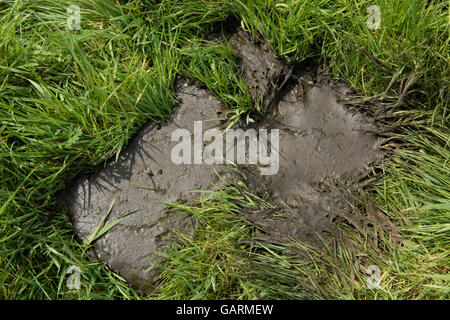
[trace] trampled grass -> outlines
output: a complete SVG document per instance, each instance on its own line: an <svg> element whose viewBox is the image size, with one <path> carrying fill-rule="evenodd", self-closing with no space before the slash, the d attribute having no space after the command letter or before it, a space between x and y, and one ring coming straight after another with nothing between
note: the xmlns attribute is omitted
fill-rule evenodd
<svg viewBox="0 0 450 320"><path fill-rule="evenodd" d="M79 1L36 0L0 1L0 298L5 299L135 299L142 298L120 277L101 264L89 260L84 247L76 238L66 214L56 209L54 196L73 176L90 171L118 153L145 122L168 117L176 100L172 89L176 75L194 78L205 85L225 103L230 118L235 120L252 110L246 86L236 73L236 63L231 49L223 38L213 42L205 38L209 33L220 31L221 24L234 18L256 35L264 36L276 52L290 62L317 61L335 77L343 77L355 88L365 103L389 129L388 157L358 196L361 201L355 210L365 216L369 201L396 225L403 239L403 245L394 245L388 232L370 227L361 233L345 223L340 224L335 246L319 250L300 243L276 245L254 240L255 230L240 220L233 199L239 199L255 214L271 205L241 186L232 187L191 206L175 205L177 210L195 215L202 227L194 239L186 239L181 246L174 246L167 254L162 285L149 298L237 298L256 298L419 299L448 299L449 295L449 132L448 123L449 41L448 3L438 1L413 0L353 1L346 0L224 1L83 0ZM81 273L81 290L71 290L66 286L67 270L70 265L79 266ZM366 269L370 264L380 267L382 280L378 289L368 289ZM67 29L67 8L72 5L80 6L81 29ZM380 7L381 28L374 30L367 27L368 7L374 4Z"/></svg>

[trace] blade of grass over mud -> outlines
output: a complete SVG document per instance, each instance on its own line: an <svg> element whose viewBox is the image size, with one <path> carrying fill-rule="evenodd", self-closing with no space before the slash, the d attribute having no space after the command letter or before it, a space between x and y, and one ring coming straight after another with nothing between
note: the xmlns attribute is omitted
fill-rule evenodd
<svg viewBox="0 0 450 320"><path fill-rule="evenodd" d="M135 183L131 184L138 188L143 189L155 191L161 191L161 189L156 187L151 187L146 185L138 184L133 184Z"/></svg>
<svg viewBox="0 0 450 320"><path fill-rule="evenodd" d="M99 234L104 227L104 224L106 220L109 216L111 212L115 202L115 197L112 201L110 206L108 210L98 225L92 233L92 234L88 236L84 242L84 245L87 246L89 245L99 237Z"/></svg>
<svg viewBox="0 0 450 320"><path fill-rule="evenodd" d="M105 225L105 223L111 212L115 202L115 198L114 198L110 205L109 209L100 222L96 228L92 233L83 243L86 247L90 245L113 228L125 218L130 215L134 213L139 211L140 210L133 211L123 215L115 219L109 223Z"/></svg>

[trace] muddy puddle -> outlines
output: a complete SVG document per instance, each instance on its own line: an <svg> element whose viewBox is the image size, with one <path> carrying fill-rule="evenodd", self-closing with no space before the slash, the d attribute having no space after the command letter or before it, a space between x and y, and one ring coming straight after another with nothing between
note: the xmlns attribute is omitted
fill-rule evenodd
<svg viewBox="0 0 450 320"><path fill-rule="evenodd" d="M246 181L251 189L263 187L270 191L270 200L286 213L286 218L267 225L265 217L245 216L248 221L271 235L273 241L282 241L291 237L303 241L314 242L332 227L332 222L339 212L349 210L347 192L358 188L358 182L370 172L372 166L381 160L380 146L383 141L375 135L376 129L371 121L358 112L349 110L343 103L347 99L348 88L312 71L292 73L293 69L277 58L266 44L255 41L240 30L229 40L239 60L241 76L246 80L254 103L260 105L264 118L253 126L256 132L266 128L269 133L277 130L279 134L277 151L272 144L268 149L279 154L277 173L270 175L261 175L261 165L237 165L252 178ZM165 203L196 199L199 195L192 190L209 190L244 179L224 164L195 163L195 138L190 141L193 151L191 164L174 164L173 150L181 141L173 139L173 133L178 129L195 132L195 123L202 123L202 133L215 128L222 129L219 117L221 102L207 90L198 88L180 79L175 87L179 102L170 119L160 124L148 123L121 154L117 161L109 161L105 168L89 176L82 176L59 196L60 205L68 211L77 234L82 241L93 232L114 202L107 222L131 212L125 219L96 241L91 252L94 258L101 260L142 292L150 292L158 276L158 270L152 266L163 258L155 252L163 252L172 228L192 235L196 225L187 218L167 216ZM204 140L202 146L208 145Z"/></svg>

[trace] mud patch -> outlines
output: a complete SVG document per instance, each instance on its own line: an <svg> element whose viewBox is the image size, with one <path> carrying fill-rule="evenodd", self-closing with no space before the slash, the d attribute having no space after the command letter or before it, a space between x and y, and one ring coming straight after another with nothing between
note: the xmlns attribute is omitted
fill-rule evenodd
<svg viewBox="0 0 450 320"><path fill-rule="evenodd" d="M383 140L375 135L376 127L361 114L351 111L338 101L344 101L349 90L342 84L329 84L329 79L322 79L312 76L309 80L290 86L286 94L279 102L272 115L266 118L261 126L266 128L279 129L279 149L280 161L278 174L260 177L273 193L272 201L289 214L286 222L272 223L271 229L277 228L278 232L271 232L273 239L280 239L290 237L303 241L317 242L317 237L325 238L324 232L330 230L333 220L351 210L347 193L358 188L358 181L369 173L373 164L381 160L380 146ZM253 174L259 174L254 169Z"/></svg>
<svg viewBox="0 0 450 320"><path fill-rule="evenodd" d="M348 96L350 89L343 83L334 81L327 75L311 68L296 71L274 55L267 43L256 41L240 28L229 40L239 59L239 65L242 75L248 86L254 102L259 103L266 117L256 125L256 128L279 129L279 155L280 161L278 174L270 176L260 176L255 168L247 168L255 175L273 192L272 201L286 213L285 220L271 220L270 224L263 223L263 218L246 217L256 226L265 230L270 237L271 241L284 242L289 238L315 243L321 242L320 238L326 238L324 232L330 230L336 217L346 217L351 210L348 192L358 189L358 181L369 174L372 164L381 161L380 145L384 141L375 134L379 131L372 120L354 110L350 110L345 104L349 102Z"/></svg>
<svg viewBox="0 0 450 320"><path fill-rule="evenodd" d="M333 219L338 216L345 217L350 210L347 192L358 188L358 183L381 158L380 146L383 141L374 134L378 130L364 115L350 110L344 105L349 88L317 74L301 73L293 77L297 80L287 85L293 70L275 56L267 44L256 42L240 29L230 40L239 58L242 75L247 82L254 103L260 106L267 117L256 124L254 128L279 129L279 150L271 150L279 153L279 171L272 176L261 176L258 166L239 166L247 174L249 187L258 190L265 188L271 191L271 201L285 214L283 219L273 219L273 210L256 215L242 210L242 217L256 227L264 231L272 242L285 242L288 238L317 243L332 226ZM167 216L166 202L189 201L199 197L191 190L208 190L242 179L240 175L232 172L227 165L185 164L177 165L172 162L171 151L177 142L171 141L171 135L177 128L184 128L193 133L194 121L203 121L203 130L220 127L219 116L221 102L209 92L181 82L176 89L180 104L175 110L172 119L160 125L148 124L120 155L117 162L112 161L102 170L90 176L82 177L59 197L60 202L70 214L76 231L81 239L86 239L98 225L115 198L115 203L109 221L129 212L136 211L95 242L92 252L95 257L104 262L143 292L149 292L160 274L152 261L162 261L157 252L163 252L167 245L166 238L171 236L171 228L191 235L196 227L190 219ZM214 170L225 179L220 180Z"/></svg>
<svg viewBox="0 0 450 320"><path fill-rule="evenodd" d="M230 45L235 51L239 64L242 77L247 84L253 104L259 108L264 115L269 110L275 102L277 94L286 82L292 72L292 68L288 66L279 58L275 55L267 43L253 39L248 33L239 28L235 34L233 34L229 40Z"/></svg>
<svg viewBox="0 0 450 320"><path fill-rule="evenodd" d="M238 175L232 172L224 165L176 165L171 160L171 150L177 142L171 141L172 132L179 128L184 128L192 132L194 121L203 121L203 130L218 126L216 119L221 103L207 91L199 89L186 83L180 83L177 90L180 104L174 112L172 119L160 125L150 124L143 128L136 138L131 141L126 150L122 152L117 162L112 161L102 170L90 176L81 177L75 184L61 194L59 199L61 206L69 212L77 234L83 241L93 232L107 212L113 200L115 201L107 223L127 213L136 211L95 242L92 252L94 257L102 261L142 291L147 292L151 291L151 286L158 278L159 271L153 268L153 261L160 261L161 257L155 252L163 252L167 244L165 240L169 235L169 228L190 234L194 228L193 222L188 219L167 216L165 202L174 202L188 200L198 196L191 190L209 190L224 183L217 174L228 181L239 179Z"/></svg>

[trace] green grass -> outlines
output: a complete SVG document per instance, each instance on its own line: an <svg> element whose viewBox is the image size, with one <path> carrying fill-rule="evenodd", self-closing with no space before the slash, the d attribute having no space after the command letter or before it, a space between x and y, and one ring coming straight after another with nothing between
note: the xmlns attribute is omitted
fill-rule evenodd
<svg viewBox="0 0 450 320"><path fill-rule="evenodd" d="M164 274L163 285L147 298L234 298L449 299L449 293L449 140L448 102L449 64L449 20L448 3L437 1L376 1L381 10L381 29L372 31L366 27L367 9L374 1L325 0L247 1L144 1L83 0L79 1L1 1L0 9L0 299L129 299L142 298L119 277L101 264L89 261L82 244L77 241L66 214L56 209L54 196L74 176L87 172L119 153L131 137L145 122L169 116L176 99L173 89L176 74L194 78L205 85L224 102L232 122L252 111L247 87L237 74L235 58L225 39L206 41L205 35L216 30L220 23L233 16L256 36L264 36L276 52L288 61L298 62L316 60L335 77L343 77L354 87L369 112L373 110L391 131L386 149L389 156L360 193L356 212L366 215L368 198L397 226L404 241L402 246L393 245L388 232L370 227L360 231L343 222L339 223L336 246L319 249L292 242L279 245L254 240L255 229L241 220L233 200L239 199L254 215L272 205L240 186L231 187L190 206L175 204L173 210L194 215L202 226L194 239L187 239L167 252L169 259L163 264ZM381 290L367 289L365 267L376 264L382 271ZM67 7L75 4L81 8L81 30L66 29ZM65 284L69 265L81 267L81 290L69 290Z"/></svg>

